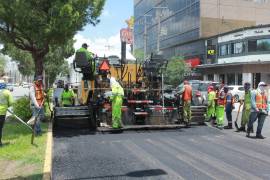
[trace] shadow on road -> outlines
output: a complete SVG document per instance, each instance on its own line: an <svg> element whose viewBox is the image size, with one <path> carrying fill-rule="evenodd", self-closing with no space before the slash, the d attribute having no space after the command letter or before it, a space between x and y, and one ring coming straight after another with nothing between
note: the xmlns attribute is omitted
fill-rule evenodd
<svg viewBox="0 0 270 180"><path fill-rule="evenodd" d="M114 179L122 177L128 177L126 178L130 177L139 178L146 177L159 176L168 174L163 170L161 169L151 169L149 170L145 170L129 172L129 173L121 175L112 175L102 176L86 177L81 178L69 179L67 180L78 180L95 179Z"/></svg>

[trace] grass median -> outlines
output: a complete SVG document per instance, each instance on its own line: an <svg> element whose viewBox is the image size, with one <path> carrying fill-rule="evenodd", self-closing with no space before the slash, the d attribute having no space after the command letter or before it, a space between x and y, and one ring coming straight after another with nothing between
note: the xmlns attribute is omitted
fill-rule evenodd
<svg viewBox="0 0 270 180"><path fill-rule="evenodd" d="M30 130L26 127L19 123L12 120L5 123L3 131L3 139L2 139L4 146L0 148L0 174L1 174L0 178L7 179L13 178L24 179L42 179L43 171L44 158L45 154L48 124L44 123L41 124L43 132L42 136L37 136L34 141L34 145L31 144L31 136L32 134Z"/></svg>

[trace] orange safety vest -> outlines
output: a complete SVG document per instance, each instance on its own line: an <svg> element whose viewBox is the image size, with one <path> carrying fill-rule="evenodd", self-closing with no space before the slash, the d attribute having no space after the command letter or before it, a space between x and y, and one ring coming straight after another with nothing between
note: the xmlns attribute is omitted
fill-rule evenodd
<svg viewBox="0 0 270 180"><path fill-rule="evenodd" d="M267 98L265 94L262 95L262 94L257 91L256 96L256 107L259 109L266 109L267 107Z"/></svg>
<svg viewBox="0 0 270 180"><path fill-rule="evenodd" d="M226 97L224 94L224 97L221 97L221 93L224 93L224 91L220 91L218 95L218 97L217 104L221 106L224 106L226 102L225 103L226 99Z"/></svg>
<svg viewBox="0 0 270 180"><path fill-rule="evenodd" d="M43 89L42 85L38 86L35 84L34 89L35 87L35 97L39 106L41 106L43 102L44 98Z"/></svg>
<svg viewBox="0 0 270 180"><path fill-rule="evenodd" d="M190 101L192 98L192 87L189 85L184 85L184 91L182 97L183 101Z"/></svg>

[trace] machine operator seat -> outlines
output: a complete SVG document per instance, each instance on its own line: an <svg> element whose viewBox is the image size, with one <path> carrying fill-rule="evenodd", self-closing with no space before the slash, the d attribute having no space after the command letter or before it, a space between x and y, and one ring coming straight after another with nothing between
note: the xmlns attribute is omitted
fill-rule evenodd
<svg viewBox="0 0 270 180"><path fill-rule="evenodd" d="M86 54L83 52L76 52L75 57L73 64L74 66L74 70L77 72L79 72L83 74L83 80L93 80L94 78L94 70L92 65L91 65L94 60L94 59L90 61L87 58ZM81 70L76 70L79 69Z"/></svg>

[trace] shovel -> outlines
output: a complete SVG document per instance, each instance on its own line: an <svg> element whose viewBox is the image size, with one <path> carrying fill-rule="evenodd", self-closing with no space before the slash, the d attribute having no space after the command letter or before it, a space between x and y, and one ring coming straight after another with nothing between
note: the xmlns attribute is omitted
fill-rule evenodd
<svg viewBox="0 0 270 180"><path fill-rule="evenodd" d="M20 122L28 128L33 132L33 130L31 126L30 126L26 123L14 113L14 112L9 109L6 110L11 114Z"/></svg>
<svg viewBox="0 0 270 180"><path fill-rule="evenodd" d="M234 123L235 126L238 131L239 129L239 127L237 123L240 111L241 107L243 104L241 101L240 103L237 114L236 119Z"/></svg>

